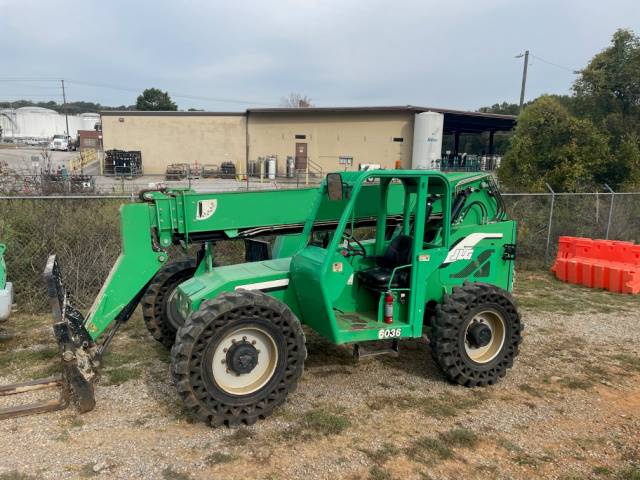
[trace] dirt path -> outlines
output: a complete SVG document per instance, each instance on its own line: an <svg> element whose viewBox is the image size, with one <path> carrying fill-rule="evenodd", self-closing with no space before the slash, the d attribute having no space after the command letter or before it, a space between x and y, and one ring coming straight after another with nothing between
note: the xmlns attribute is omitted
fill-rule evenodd
<svg viewBox="0 0 640 480"><path fill-rule="evenodd" d="M467 389L446 383L431 360L427 341L405 341L398 358L381 357L353 364L348 350L334 347L310 334L309 356L299 389L275 415L249 428L215 430L187 419L168 377L168 354L150 339L137 315L120 334L104 367L104 376L97 389L97 409L79 417L71 408L57 413L11 420L0 423L0 480L23 478L77 478L81 477L169 479L251 478L274 479L366 479L581 478L638 480L640 473L640 313L637 300L554 283L545 275L527 275L519 279L518 293L527 331L517 364L498 385L485 389ZM4 328L21 332L0 342L0 383L40 375L56 368L49 344L41 344L46 317L17 316Z"/></svg>

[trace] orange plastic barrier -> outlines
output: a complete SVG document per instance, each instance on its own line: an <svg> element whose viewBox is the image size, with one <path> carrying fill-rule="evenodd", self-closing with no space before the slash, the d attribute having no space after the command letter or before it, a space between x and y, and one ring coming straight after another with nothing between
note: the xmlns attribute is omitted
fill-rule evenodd
<svg viewBox="0 0 640 480"><path fill-rule="evenodd" d="M595 240L587 238L562 236L559 240L557 257L552 269L558 279L569 283L582 285L593 288L605 289L613 292L635 294L640 293L640 246L632 242L609 240Z"/></svg>

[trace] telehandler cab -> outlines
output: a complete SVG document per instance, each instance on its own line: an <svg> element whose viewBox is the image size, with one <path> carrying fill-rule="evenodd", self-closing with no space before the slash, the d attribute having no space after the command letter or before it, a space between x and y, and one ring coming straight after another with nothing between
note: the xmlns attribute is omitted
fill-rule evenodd
<svg viewBox="0 0 640 480"><path fill-rule="evenodd" d="M499 191L490 175L408 170L329 173L318 189L225 193L196 193L190 190L143 191L138 203L121 206L122 252L86 317L69 304L54 256L50 257L44 273L54 313L54 331L63 352L63 391L74 393L80 412L94 408L93 384L100 359L120 325L127 321L140 301L146 325L156 339L172 348L172 373L178 393L194 416L212 425L250 424L271 414L297 386L306 356L304 324L334 344L353 346L354 357L385 353L397 354L401 339L428 336L433 357L448 380L468 387L494 384L513 365L521 339L522 324L511 294L515 253L515 222L508 220ZM235 238L246 239L248 263L215 267L215 242ZM201 244L197 259L169 263L168 246ZM8 417L42 410L35 405L3 414ZM276 236L272 245L253 237ZM66 405L67 394L56 408Z"/></svg>

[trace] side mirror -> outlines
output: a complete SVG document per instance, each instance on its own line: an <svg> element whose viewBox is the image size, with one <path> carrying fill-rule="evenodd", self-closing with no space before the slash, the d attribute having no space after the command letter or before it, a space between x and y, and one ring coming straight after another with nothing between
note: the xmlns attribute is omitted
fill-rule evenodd
<svg viewBox="0 0 640 480"><path fill-rule="evenodd" d="M343 184L341 175L338 173L331 173L327 175L327 191L329 200L343 200Z"/></svg>

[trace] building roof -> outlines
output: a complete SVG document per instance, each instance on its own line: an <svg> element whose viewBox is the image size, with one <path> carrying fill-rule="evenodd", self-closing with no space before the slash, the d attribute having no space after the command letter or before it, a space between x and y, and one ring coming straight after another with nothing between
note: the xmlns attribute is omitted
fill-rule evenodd
<svg viewBox="0 0 640 480"><path fill-rule="evenodd" d="M283 113L294 114L329 113L367 113L406 112L415 114L430 111L444 114L444 133L449 134L457 132L464 133L479 133L487 131L510 131L516 126L517 116L488 113L408 105L405 106L375 106L353 107L320 107L298 108L251 108L246 111L251 114L274 114Z"/></svg>
<svg viewBox="0 0 640 480"><path fill-rule="evenodd" d="M444 134L451 134L456 132L463 133L479 133L489 131L510 131L516 126L517 116L427 107L407 105L404 106L374 106L352 107L319 107L297 108L284 107L264 108L249 108L245 112L161 111L102 111L100 115L107 116L235 116L269 114L288 114L307 115L321 113L400 113L404 112L415 114L430 111L444 114Z"/></svg>
<svg viewBox="0 0 640 480"><path fill-rule="evenodd" d="M100 116L116 116L120 117L125 116L245 116L247 112L235 112L187 111L149 111L127 110L109 110L105 111L101 111Z"/></svg>

